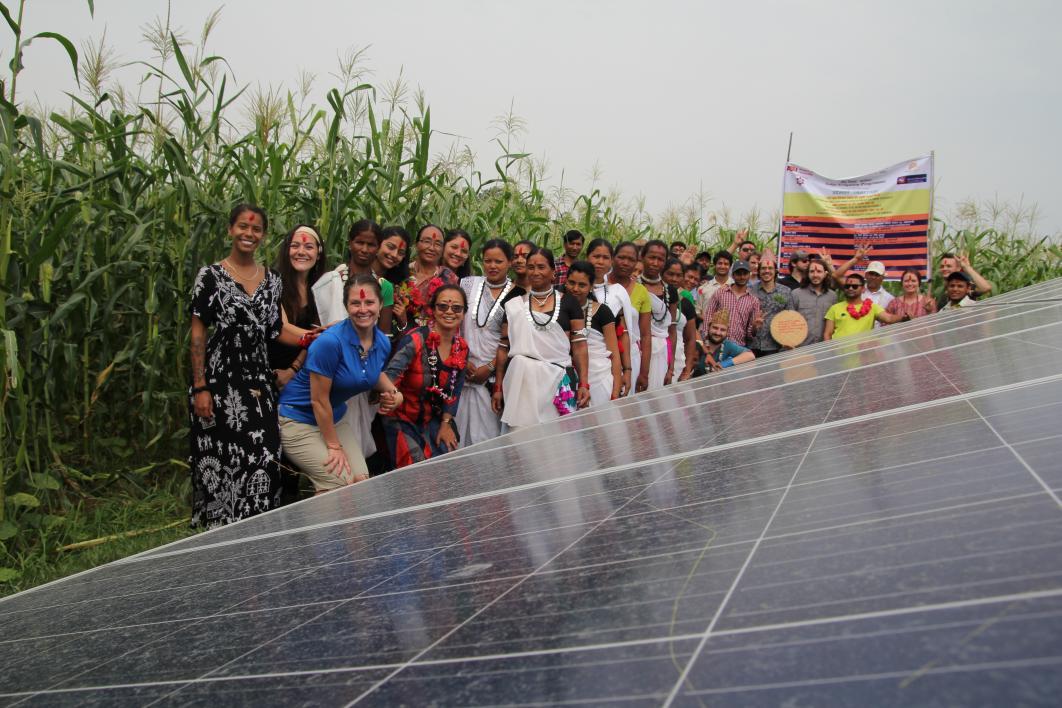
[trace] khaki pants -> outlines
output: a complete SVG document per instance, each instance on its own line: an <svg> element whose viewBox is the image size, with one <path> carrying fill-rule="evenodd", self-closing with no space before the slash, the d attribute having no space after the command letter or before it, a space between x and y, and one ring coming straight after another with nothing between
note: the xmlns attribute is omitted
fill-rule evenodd
<svg viewBox="0 0 1062 708"><path fill-rule="evenodd" d="M298 466L300 471L310 479L318 493L332 490L353 483L356 477L368 477L368 471L357 433L345 422L338 422L335 426L336 434L346 456L351 469L350 478L343 478L327 470L325 464L328 454L328 449L320 430L316 425L305 424L280 415L279 419L281 438L284 454Z"/></svg>

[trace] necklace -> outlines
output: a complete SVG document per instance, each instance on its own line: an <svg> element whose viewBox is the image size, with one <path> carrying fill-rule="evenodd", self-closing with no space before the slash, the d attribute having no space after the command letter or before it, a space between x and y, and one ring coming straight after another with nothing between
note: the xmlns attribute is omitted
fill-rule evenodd
<svg viewBox="0 0 1062 708"><path fill-rule="evenodd" d="M536 291L532 289L530 292L530 296L539 304L544 304L555 292L552 288L544 291Z"/></svg>
<svg viewBox="0 0 1062 708"><path fill-rule="evenodd" d="M655 279L651 279L643 274L640 278L640 281L644 284L651 284L655 285L660 283L663 277L658 275Z"/></svg>
<svg viewBox="0 0 1062 708"><path fill-rule="evenodd" d="M427 347L427 360L429 371L429 379L426 391L429 404L434 415L441 417L445 407L453 404L456 400L455 390L457 378L457 373L465 369L467 352L463 345L463 340L456 335L452 336L450 357L452 368L443 365L447 370L446 382L445 386L441 385L440 378L440 357L438 349L441 343L441 337L437 331L433 329L429 332L426 343Z"/></svg>
<svg viewBox="0 0 1062 708"><path fill-rule="evenodd" d="M542 331L546 330L549 326L559 315L561 301L561 297L555 297L554 307L552 312L544 322L540 322L537 318L535 313L532 308L531 298L529 296L527 311L527 318L534 328Z"/></svg>
<svg viewBox="0 0 1062 708"><path fill-rule="evenodd" d="M599 301L604 305L607 306L607 298L609 289L608 285L607 280L600 284L602 291L602 296ZM598 284L594 284L593 286L595 298L597 297L597 289L599 286Z"/></svg>
<svg viewBox="0 0 1062 708"><path fill-rule="evenodd" d="M662 290L663 311L661 317L657 319L655 312L651 313L652 320L657 323L663 323L669 316L669 306L670 302L669 295L669 287L665 285Z"/></svg>
<svg viewBox="0 0 1062 708"><path fill-rule="evenodd" d="M242 282L246 282L258 276L260 267L256 262L252 276L242 276L234 265L226 257L222 262L232 274L234 277Z"/></svg>
<svg viewBox="0 0 1062 708"><path fill-rule="evenodd" d="M512 289L514 285L510 279L506 278L503 284L499 285L489 284L485 277L480 283L477 294L473 297L473 310L471 313L473 321L478 328L482 328L491 322L506 296ZM485 320L481 323L478 316L481 307L483 294L488 286L495 287L503 287L502 291L496 299L487 314Z"/></svg>

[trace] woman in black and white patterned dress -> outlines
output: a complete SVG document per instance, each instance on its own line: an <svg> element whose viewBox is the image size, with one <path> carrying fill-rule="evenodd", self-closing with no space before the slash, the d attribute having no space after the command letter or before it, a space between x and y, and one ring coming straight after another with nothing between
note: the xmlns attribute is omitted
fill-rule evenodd
<svg viewBox="0 0 1062 708"><path fill-rule="evenodd" d="M298 344L305 331L283 325L281 313L281 281L279 276L255 262L254 255L264 237L269 222L261 208L241 203L230 213L229 230L233 248L222 262L201 268L196 277L191 300L191 355L192 365L190 459L193 487L192 526L217 527L275 508L278 503L280 442L273 371L268 362L267 342L276 338L284 344Z"/></svg>

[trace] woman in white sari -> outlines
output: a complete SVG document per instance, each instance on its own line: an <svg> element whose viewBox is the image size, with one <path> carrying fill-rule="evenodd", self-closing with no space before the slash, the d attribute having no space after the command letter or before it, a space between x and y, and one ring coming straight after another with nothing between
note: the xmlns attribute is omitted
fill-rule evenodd
<svg viewBox="0 0 1062 708"><path fill-rule="evenodd" d="M595 300L611 310L615 319L615 328L621 368L621 379L618 397L629 395L632 391L633 372L632 343L627 325L628 312L633 313L633 307L627 290L620 284L610 282L608 277L613 265L613 247L606 239L594 238L587 246L587 260L594 266L595 276L592 286L592 294Z"/></svg>
<svg viewBox="0 0 1062 708"><path fill-rule="evenodd" d="M512 262L513 248L509 243L500 239L490 239L483 244L481 251L483 275L463 277L461 284L468 302L468 310L462 325L462 335L470 347L464 385L455 419L462 447L489 440L505 432L505 426L493 409L491 401L498 347L502 330L504 301L516 287L507 274Z"/></svg>
<svg viewBox="0 0 1062 708"><path fill-rule="evenodd" d="M587 374L587 350L583 311L570 295L560 293L553 288L555 270L553 254L547 249L537 248L527 257L527 273L530 289L526 294L510 293L503 305L506 319L498 349L497 377L492 398L493 409L500 414L504 423L514 428L550 421L589 405L591 398ZM572 390L573 378L578 380L576 390Z"/></svg>
<svg viewBox="0 0 1062 708"><path fill-rule="evenodd" d="M588 354L588 376L592 406L598 408L619 397L622 384L621 359L616 336L616 318L611 309L590 296L595 269L589 262L580 260L572 263L568 271L565 287L568 293L575 298L583 310Z"/></svg>
<svg viewBox="0 0 1062 708"><path fill-rule="evenodd" d="M678 297L677 289L663 282L661 274L667 257L667 246L663 241L655 239L647 242L642 249L642 274L639 280L648 292L651 309L650 316L651 349L649 360L648 390L655 390L671 383L673 375L673 360L669 355L669 346L673 346L676 341L676 329Z"/></svg>

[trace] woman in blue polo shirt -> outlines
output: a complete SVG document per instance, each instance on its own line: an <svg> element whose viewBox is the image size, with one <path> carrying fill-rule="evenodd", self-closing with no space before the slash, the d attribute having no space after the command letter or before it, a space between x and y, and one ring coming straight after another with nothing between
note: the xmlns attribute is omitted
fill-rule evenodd
<svg viewBox="0 0 1062 708"><path fill-rule="evenodd" d="M391 349L387 336L377 327L382 299L380 283L370 274L360 274L347 280L343 289L348 317L321 334L310 347L305 364L282 391L279 401L280 430L284 452L313 483L318 494L368 478L368 473L357 432L348 424L339 422L346 410L348 398L374 389L380 392L381 412L389 412L402 402L402 395L382 371Z"/></svg>

